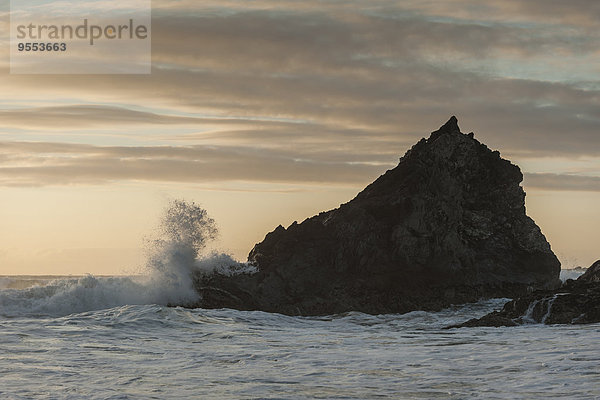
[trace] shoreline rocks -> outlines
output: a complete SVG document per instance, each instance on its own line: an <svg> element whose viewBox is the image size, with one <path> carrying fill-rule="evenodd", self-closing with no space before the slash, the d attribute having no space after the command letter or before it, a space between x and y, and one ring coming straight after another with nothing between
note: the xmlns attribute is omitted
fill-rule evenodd
<svg viewBox="0 0 600 400"><path fill-rule="evenodd" d="M502 326L515 326L530 323L555 324L583 324L600 322L600 260L589 267L586 272L576 280L569 279L559 288L555 290L543 290L534 292L506 303L501 311L493 312L479 319L473 319L453 327Z"/></svg>
<svg viewBox="0 0 600 400"><path fill-rule="evenodd" d="M374 314L410 312L416 310L438 310L450 305L476 301L481 298L500 297L516 297L535 289L552 289L559 286L560 264L538 226L526 215L521 170L475 139L473 133L463 135L453 117L439 129L413 146L400 160L398 166L388 171L368 186L352 200L331 211L323 212L300 223L295 222L287 228L279 226L252 249L247 260L258 269L258 273L227 276L217 274L196 276L196 288L201 295L200 307L257 310L294 315L318 315L357 311Z"/></svg>

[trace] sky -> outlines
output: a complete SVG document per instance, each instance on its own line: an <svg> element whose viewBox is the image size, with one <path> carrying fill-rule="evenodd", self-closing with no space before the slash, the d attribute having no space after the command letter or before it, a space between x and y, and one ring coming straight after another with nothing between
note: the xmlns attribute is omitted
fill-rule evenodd
<svg viewBox="0 0 600 400"><path fill-rule="evenodd" d="M463 132L475 132L475 137L522 167L528 213L538 223L565 267L588 266L600 257L597 247L600 211L600 3L594 0L454 0L450 1L322 0L229 1L152 0L152 69L147 75L18 75L9 73L9 1L0 0L0 274L135 274L144 265L144 248L169 200L181 198L201 204L218 223L221 237L213 246L244 260L253 245L279 224L286 226L350 200L367 184L395 165L409 147L456 115Z"/></svg>

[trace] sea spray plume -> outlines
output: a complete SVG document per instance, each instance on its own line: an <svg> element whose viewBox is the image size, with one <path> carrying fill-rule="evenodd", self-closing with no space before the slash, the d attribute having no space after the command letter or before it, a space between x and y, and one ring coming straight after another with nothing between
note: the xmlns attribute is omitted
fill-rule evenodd
<svg viewBox="0 0 600 400"><path fill-rule="evenodd" d="M150 271L150 279L163 287L169 304L190 306L198 301L199 296L193 287L191 275L198 257L205 248L208 242L213 240L218 236L218 231L215 221L208 215L207 211L195 203L177 199L170 202L163 215L159 229L159 238L149 241L147 266Z"/></svg>
<svg viewBox="0 0 600 400"><path fill-rule="evenodd" d="M206 246L207 242L216 239L218 235L218 231L214 219L208 216L207 211L193 202L189 203L183 200L172 200L169 206L166 210L161 222L161 229L167 239L174 243L178 243L189 248L196 258Z"/></svg>
<svg viewBox="0 0 600 400"><path fill-rule="evenodd" d="M31 315L51 315L58 316L122 306L148 304L194 306L200 298L192 283L191 272L196 269L212 270L233 261L226 256L213 254L203 258L200 256L209 241L217 237L216 221L209 217L206 211L194 203L189 203L182 200L174 200L166 207L155 236L150 240L146 239L147 260L144 273L138 276L128 277L96 277L89 275L80 278L58 279L25 288L0 288L0 316Z"/></svg>
<svg viewBox="0 0 600 400"><path fill-rule="evenodd" d="M257 272L256 267L247 263L241 263L235 260L228 254L214 250L208 254L203 254L209 242L217 238L218 232L215 221L209 216L207 212L195 203L182 200L172 200L167 208L161 220L159 231L160 238L149 241L148 264L151 279L164 290L163 298L167 298L167 304L188 307L196 307L201 301L198 286L199 282L205 277L217 276L249 275Z"/></svg>

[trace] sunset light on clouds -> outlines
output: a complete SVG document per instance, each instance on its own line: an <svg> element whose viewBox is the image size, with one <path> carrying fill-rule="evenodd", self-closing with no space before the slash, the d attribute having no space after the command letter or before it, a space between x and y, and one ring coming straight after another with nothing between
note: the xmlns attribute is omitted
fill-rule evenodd
<svg viewBox="0 0 600 400"><path fill-rule="evenodd" d="M150 234L167 200L182 197L203 205L221 228L218 246L243 260L252 246L279 224L287 225L350 200L365 186L394 165L411 146L456 114L463 132L475 132L475 137L523 169L528 214L536 220L565 267L587 266L597 259L597 228L600 224L600 46L600 3L585 1L386 1L152 1L152 69L149 75L9 75L9 1L0 2L0 68L0 274L106 274L135 273L143 261L144 237Z"/></svg>

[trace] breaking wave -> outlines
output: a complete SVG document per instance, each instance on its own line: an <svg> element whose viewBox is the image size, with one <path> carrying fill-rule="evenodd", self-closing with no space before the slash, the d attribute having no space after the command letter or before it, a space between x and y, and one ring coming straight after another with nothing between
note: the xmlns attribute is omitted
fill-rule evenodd
<svg viewBox="0 0 600 400"><path fill-rule="evenodd" d="M97 277L90 275L74 278L47 279L29 280L30 285L21 280L4 277L0 289L0 315L8 316L27 315L44 315L59 316L126 305L154 304L192 306L200 300L199 295L194 288L193 279L195 273L211 273L216 272L224 274L253 273L253 268L238 262L229 255L217 252L204 254L207 244L217 238L218 230L215 222L204 209L194 203L181 200L173 200L166 209L154 237L146 240L147 261L142 275L127 277Z"/></svg>
<svg viewBox="0 0 600 400"><path fill-rule="evenodd" d="M564 283L567 279L571 279L575 280L576 279L584 273L588 269L580 267L576 267L578 268L568 269L561 269L560 274L560 278Z"/></svg>

